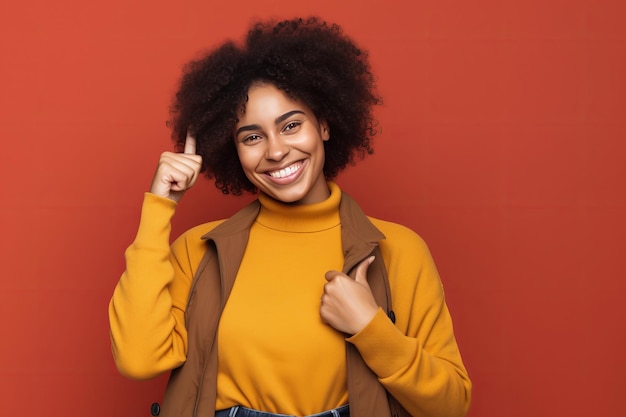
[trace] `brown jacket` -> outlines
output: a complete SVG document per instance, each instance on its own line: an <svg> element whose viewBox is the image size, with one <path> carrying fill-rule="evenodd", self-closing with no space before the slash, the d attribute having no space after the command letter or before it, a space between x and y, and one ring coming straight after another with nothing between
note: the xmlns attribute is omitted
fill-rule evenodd
<svg viewBox="0 0 626 417"><path fill-rule="evenodd" d="M218 361L217 354L217 329L221 313L231 291L247 244L250 228L259 213L260 204L256 201L247 206L203 237L207 242L207 251L199 266L191 286L185 318L188 332L188 351L186 361L181 367L173 370L163 401L161 417L208 417L214 415L217 389L216 385ZM391 307L391 297L386 269L378 248L378 242L385 237L368 219L351 197L344 193L341 200L339 211L342 228L341 233L344 256L343 272L352 275L354 266L373 253L378 256L368 269L368 281L378 304L393 318ZM373 417L410 416L388 393L364 362L357 349L346 341L347 384L352 417Z"/></svg>

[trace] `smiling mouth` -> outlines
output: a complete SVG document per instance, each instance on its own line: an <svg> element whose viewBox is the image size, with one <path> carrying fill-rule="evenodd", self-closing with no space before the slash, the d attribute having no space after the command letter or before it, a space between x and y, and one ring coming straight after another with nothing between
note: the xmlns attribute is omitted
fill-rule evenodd
<svg viewBox="0 0 626 417"><path fill-rule="evenodd" d="M303 161L298 161L293 164L289 166L279 170L271 171L267 171L267 175L271 176L273 178L279 179L289 177L297 172L301 169L303 165Z"/></svg>

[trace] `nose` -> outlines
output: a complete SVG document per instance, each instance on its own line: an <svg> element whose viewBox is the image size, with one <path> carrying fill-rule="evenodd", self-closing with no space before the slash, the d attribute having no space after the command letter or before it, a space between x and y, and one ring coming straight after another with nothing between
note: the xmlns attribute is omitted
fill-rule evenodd
<svg viewBox="0 0 626 417"><path fill-rule="evenodd" d="M288 145L284 139L276 135L272 135L267 139L266 158L270 160L280 161L288 154L290 149Z"/></svg>

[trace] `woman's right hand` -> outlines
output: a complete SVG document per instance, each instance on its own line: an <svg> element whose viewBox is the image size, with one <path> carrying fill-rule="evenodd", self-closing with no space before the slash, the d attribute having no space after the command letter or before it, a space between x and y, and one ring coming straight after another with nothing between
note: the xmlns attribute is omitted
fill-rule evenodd
<svg viewBox="0 0 626 417"><path fill-rule="evenodd" d="M200 172L202 161L202 157L196 154L196 141L194 137L188 134L185 142L184 153L165 152L161 155L157 169L152 182L150 192L156 195L170 199L179 202L187 190L193 186L198 178Z"/></svg>

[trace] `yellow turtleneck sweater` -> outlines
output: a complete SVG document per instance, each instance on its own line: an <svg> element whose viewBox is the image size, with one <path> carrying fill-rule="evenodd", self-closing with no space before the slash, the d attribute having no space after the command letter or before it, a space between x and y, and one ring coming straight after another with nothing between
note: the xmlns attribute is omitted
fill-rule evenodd
<svg viewBox="0 0 626 417"><path fill-rule="evenodd" d="M320 299L325 281L324 274L330 269L341 270L343 262L338 208L341 194L336 190L328 200L316 204L295 206L282 204L260 194L261 210L250 231L250 238L232 291L221 318L218 331L218 353L219 361L217 410L239 405L255 409L297 415L307 415L338 407L347 402L344 336L322 322L319 315Z"/></svg>
<svg viewBox="0 0 626 417"><path fill-rule="evenodd" d="M288 206L261 195L261 211L251 230L250 239L232 292L223 313L218 330L219 368L216 410L238 405L281 414L306 415L334 408L347 402L344 337L320 321L319 308L326 272L332 269L341 270L343 262L338 209L341 193L337 184L329 183L331 195L326 201L312 205ZM375 219L369 219L386 237L379 245L388 271L393 305L397 320L394 326L381 309L363 330L349 339L384 386L415 416L462 416L469 406L471 385L458 350L438 274L426 245L414 232L400 225ZM120 372L132 378L149 378L183 365L188 346L184 315L191 283L207 244L200 238L223 221L210 222L188 230L170 246L170 222L176 208L176 202L146 193L136 239L126 251L126 269L116 287L109 308L113 357Z"/></svg>

